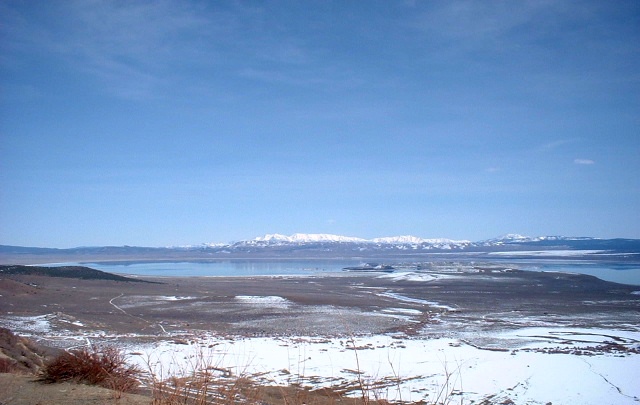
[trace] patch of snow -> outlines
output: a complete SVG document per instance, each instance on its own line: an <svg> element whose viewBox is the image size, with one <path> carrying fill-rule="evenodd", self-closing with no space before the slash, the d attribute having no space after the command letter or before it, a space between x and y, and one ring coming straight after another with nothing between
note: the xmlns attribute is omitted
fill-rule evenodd
<svg viewBox="0 0 640 405"><path fill-rule="evenodd" d="M184 300L195 299L198 297L184 296L158 296L154 297L155 300L168 301L177 301Z"/></svg>
<svg viewBox="0 0 640 405"><path fill-rule="evenodd" d="M1 325L16 333L28 336L32 333L47 333L51 331L50 320L54 317L53 313L48 315L34 316L29 317L13 316L4 316L0 321Z"/></svg>
<svg viewBox="0 0 640 405"><path fill-rule="evenodd" d="M396 273L391 273L378 276L377 278L386 278L398 281L405 281L426 282L431 281L436 279L437 277L426 273L408 272L398 272Z"/></svg>
<svg viewBox="0 0 640 405"><path fill-rule="evenodd" d="M432 308L444 309L448 311L456 311L456 309L450 306L440 304L436 302L420 299L403 296L399 294L390 292L386 292L384 293L379 293L376 295L392 298L399 301L419 304L428 306Z"/></svg>
<svg viewBox="0 0 640 405"><path fill-rule="evenodd" d="M240 296L236 296L235 299L240 302L252 305L277 306L288 306L291 302L285 298L278 296L248 296L242 295Z"/></svg>
<svg viewBox="0 0 640 405"><path fill-rule="evenodd" d="M160 376L191 374L193 365L207 365L270 384L285 385L294 383L313 388L356 384L360 372L365 385L387 381L374 394L392 401L423 402L432 403L440 391L445 393L444 402L480 403L491 396L492 403L563 404L637 404L640 396L640 354L621 355L609 353L587 356L540 352L541 342L530 339L541 333L551 336L599 336L639 342L640 331L626 332L621 336L619 331L593 329L577 330L545 328L539 329L531 328L503 333L506 342L512 342L500 351L483 349L452 338L428 339L400 339L384 335L339 339L303 337L277 338L229 338L211 337L183 344L166 341L131 349L141 354L129 358L145 369L150 368ZM545 347L554 347L558 342L552 339ZM350 395L361 395L357 390Z"/></svg>
<svg viewBox="0 0 640 405"><path fill-rule="evenodd" d="M414 309L406 308L386 308L388 309L383 309L382 312L391 313L399 313L413 315L421 315L422 311Z"/></svg>
<svg viewBox="0 0 640 405"><path fill-rule="evenodd" d="M78 321L73 321L62 319L57 319L61 322L69 323L69 324L81 327L83 327L85 326L82 322Z"/></svg>

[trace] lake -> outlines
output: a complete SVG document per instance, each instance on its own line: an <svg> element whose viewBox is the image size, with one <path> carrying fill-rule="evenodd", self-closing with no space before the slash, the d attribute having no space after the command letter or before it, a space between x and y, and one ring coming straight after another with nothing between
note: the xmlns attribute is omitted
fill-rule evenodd
<svg viewBox="0 0 640 405"><path fill-rule="evenodd" d="M314 275L341 272L344 267L358 265L360 261L348 260L222 260L218 261L193 261L171 262L139 262L117 263L108 262L88 263L81 264L96 269L112 273L146 276L189 277L199 276L204 277L239 276L297 276Z"/></svg>
<svg viewBox="0 0 640 405"><path fill-rule="evenodd" d="M287 260L241 260L164 262L101 262L81 263L86 266L111 273L125 274L143 276L188 277L199 276L203 277L238 276L307 276L328 275L332 273L343 273L343 267L362 265L362 260L313 259ZM627 284L640 285L640 263L628 263L564 260L519 259L515 260L496 260L492 263L529 271L567 272L591 275L604 280ZM394 261L385 261L386 264Z"/></svg>

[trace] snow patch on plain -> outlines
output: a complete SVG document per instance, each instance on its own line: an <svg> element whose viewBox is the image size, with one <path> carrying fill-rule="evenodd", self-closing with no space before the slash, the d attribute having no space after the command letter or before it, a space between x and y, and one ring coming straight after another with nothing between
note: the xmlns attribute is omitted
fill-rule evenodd
<svg viewBox="0 0 640 405"><path fill-rule="evenodd" d="M419 304L428 306L431 308L443 309L449 311L456 311L456 308L438 303L437 302L420 299L403 296L399 294L390 292L386 292L384 293L378 293L377 295L394 299L399 301L404 302Z"/></svg>
<svg viewBox="0 0 640 405"><path fill-rule="evenodd" d="M278 296L251 296L241 295L235 297L236 300L247 304L255 305L276 306L286 306L292 303L285 298Z"/></svg>
<svg viewBox="0 0 640 405"><path fill-rule="evenodd" d="M335 386L355 386L360 372L365 386L382 383L376 394L391 401L432 402L441 390L455 393L456 402L479 403L491 397L492 403L569 404L599 405L604 403L637 404L640 396L640 355L605 353L587 356L542 352L540 348L572 347L586 338L590 344L615 340L626 346L636 345L640 338L640 331L555 328L527 328L498 334L503 345L500 350L488 350L451 338L427 339L401 339L385 335L331 339L307 337L232 338L210 337L184 344L166 341L130 349L140 354L130 358L139 365L167 376L192 374L191 365L198 364L214 365L216 370L227 370L237 376L247 376L259 382L281 385L296 384L314 389ZM349 395L360 395L357 390Z"/></svg>
<svg viewBox="0 0 640 405"><path fill-rule="evenodd" d="M198 297L186 296L159 296L155 297L156 300L165 301L179 301L184 300L195 299Z"/></svg>
<svg viewBox="0 0 640 405"><path fill-rule="evenodd" d="M399 313L413 315L421 315L422 311L414 309L404 308L386 308L388 309L383 309L382 312L389 313Z"/></svg>
<svg viewBox="0 0 640 405"><path fill-rule="evenodd" d="M395 273L391 273L378 276L378 278L385 278L397 281L403 281L426 282L434 280L438 277L425 273L409 272L399 272Z"/></svg>
<svg viewBox="0 0 640 405"><path fill-rule="evenodd" d="M51 331L51 327L50 323L51 319L56 317L52 314L26 317L18 316L4 316L2 320L3 326L17 333L27 336L31 333L47 333Z"/></svg>

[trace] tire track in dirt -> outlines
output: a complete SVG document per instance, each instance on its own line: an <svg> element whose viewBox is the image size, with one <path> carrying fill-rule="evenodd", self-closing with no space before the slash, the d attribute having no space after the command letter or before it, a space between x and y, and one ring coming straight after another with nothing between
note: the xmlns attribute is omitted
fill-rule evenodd
<svg viewBox="0 0 640 405"><path fill-rule="evenodd" d="M121 293L121 294L109 300L109 304L113 306L116 309L126 315L135 319L138 319L148 324L158 326L165 334L169 334L163 326L162 324L158 323L153 323L141 317L133 315L129 313L114 303L113 301L124 296L124 293Z"/></svg>

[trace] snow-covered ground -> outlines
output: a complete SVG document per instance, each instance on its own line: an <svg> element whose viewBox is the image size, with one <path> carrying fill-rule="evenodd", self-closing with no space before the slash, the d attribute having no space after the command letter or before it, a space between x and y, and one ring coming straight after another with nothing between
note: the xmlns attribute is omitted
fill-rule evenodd
<svg viewBox="0 0 640 405"><path fill-rule="evenodd" d="M46 334L48 343L65 341L64 347L76 347L91 344L118 345L129 355L129 361L155 373L160 378L188 374L201 369L224 370L236 376L246 376L263 383L284 385L294 383L311 387L334 387L353 390L351 395L359 395L359 372L362 377L362 383L374 395L392 400L434 402L448 397L452 403L479 403L488 398L495 404L506 403L510 400L517 404L617 404L640 404L640 325L622 324L613 329L558 327L549 326L520 328L507 331L468 332L445 338L410 338L398 335L383 335L334 338L297 336L281 337L254 337L178 334L152 338L130 335L113 335L104 332L82 333L68 331L54 337L49 323L59 318L52 314L47 316L23 317L13 316L5 317L3 324L19 331L24 335L37 337ZM287 305L280 297L263 297L243 296L239 298L259 305ZM388 307L387 312L394 316L413 315L412 309Z"/></svg>
<svg viewBox="0 0 640 405"><path fill-rule="evenodd" d="M5 316L2 323L23 335L37 337L51 344L60 343L62 347L77 347L89 344L106 344L120 346L129 356L129 360L161 378L190 374L194 371L206 369L230 372L235 376L246 376L263 383L284 385L294 383L311 387L336 387L340 389L352 389L351 395L359 395L359 374L363 385L378 397L411 402L425 401L431 403L448 398L454 403L472 404L488 399L494 404L513 402L517 404L617 404L640 404L640 324L620 324L612 329L545 326L504 330L460 332L445 338L408 337L400 335L382 335L335 338L301 336L275 337L251 337L180 333L160 336L114 335L107 332L53 331L51 322L79 323L72 319L62 319L56 314L29 317ZM288 305L288 301L278 296L238 296L239 300L255 305L272 306ZM383 314L400 317L415 315L415 308L386 308Z"/></svg>
<svg viewBox="0 0 640 405"><path fill-rule="evenodd" d="M278 296L236 296L235 299L240 302L247 304L259 306L276 307L287 307L290 303L290 301L282 297Z"/></svg>
<svg viewBox="0 0 640 405"><path fill-rule="evenodd" d="M151 368L159 377L187 373L204 366L228 370L235 375L253 376L256 380L274 384L298 383L304 386L319 387L354 387L358 385L358 372L362 373L362 382L379 396L393 400L412 401L433 401L447 397L454 403L470 403L491 397L494 403L504 403L508 398L518 404L636 404L640 402L640 329L631 327L627 331L615 330L556 328L529 328L492 334L489 338L495 343L489 347L481 347L462 338L410 339L384 335L363 337L326 339L306 337L268 338L237 338L206 336L193 337L187 341L165 341L128 348L131 360L146 369Z"/></svg>

